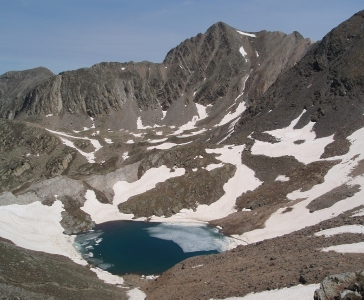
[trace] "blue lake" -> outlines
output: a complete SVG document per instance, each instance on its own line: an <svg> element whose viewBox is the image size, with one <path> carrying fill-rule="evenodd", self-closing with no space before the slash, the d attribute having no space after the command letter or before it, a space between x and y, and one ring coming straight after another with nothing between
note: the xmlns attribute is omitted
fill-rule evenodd
<svg viewBox="0 0 364 300"><path fill-rule="evenodd" d="M89 263L116 275L131 274L147 275L158 274L168 269L177 263L185 259L193 256L217 253L227 249L228 242L228 238L219 233L217 229L209 227L203 224L150 223L146 222L120 221L115 221L97 225L94 231L79 235L75 238L75 247Z"/></svg>

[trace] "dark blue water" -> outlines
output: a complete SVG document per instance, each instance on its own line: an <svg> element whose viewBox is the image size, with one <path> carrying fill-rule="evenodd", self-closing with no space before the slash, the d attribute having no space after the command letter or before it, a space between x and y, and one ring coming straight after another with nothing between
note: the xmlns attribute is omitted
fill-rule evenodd
<svg viewBox="0 0 364 300"><path fill-rule="evenodd" d="M181 261L192 256L211 254L222 251L226 242L226 238L215 229L210 228L204 225L193 226L189 225L139 222L121 221L115 221L97 225L95 231L80 235L75 240L75 245L88 262L108 271L113 274L120 275L130 273L143 275L159 274Z"/></svg>

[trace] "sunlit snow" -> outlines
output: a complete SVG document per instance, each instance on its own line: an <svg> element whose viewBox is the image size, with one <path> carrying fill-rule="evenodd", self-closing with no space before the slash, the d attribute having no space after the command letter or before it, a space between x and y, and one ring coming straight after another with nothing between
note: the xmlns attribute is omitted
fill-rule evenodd
<svg viewBox="0 0 364 300"><path fill-rule="evenodd" d="M256 35L251 33L247 33L242 31L237 30L237 31L239 34L251 37L256 37Z"/></svg>

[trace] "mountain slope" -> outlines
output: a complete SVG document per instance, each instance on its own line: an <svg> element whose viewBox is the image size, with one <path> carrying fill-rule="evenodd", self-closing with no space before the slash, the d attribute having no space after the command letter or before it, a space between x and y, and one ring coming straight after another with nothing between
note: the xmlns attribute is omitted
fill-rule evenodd
<svg viewBox="0 0 364 300"><path fill-rule="evenodd" d="M311 121L315 123L314 130L318 138L335 134L335 140L341 136L347 136L357 129L362 127L362 113L364 85L362 69L364 64L362 49L364 45L363 37L364 33L362 26L364 16L363 12L359 12L326 35L321 42L316 43L300 61L293 68L282 74L264 96L249 105L249 109L244 112L238 125L244 131L244 124L248 124L252 120L257 131L261 132L286 126L305 109L305 111L296 128L301 128ZM254 117L259 114L259 118Z"/></svg>
<svg viewBox="0 0 364 300"><path fill-rule="evenodd" d="M142 285L150 299L224 298L301 283L317 283L330 273L345 272L364 267L362 253L339 254L330 250L338 251L350 243L360 247L362 241L364 152L363 95L363 10L326 35L323 40L313 45L296 32L289 35L277 32L246 33L219 22L205 32L185 41L169 52L162 64L142 63L99 63L90 68L66 72L50 77L30 90L15 106L11 114L16 120L2 119L0 145L3 156L0 162L1 187L0 202L1 235L12 240L19 246L58 254L62 251L77 262L80 258L72 246L70 234L89 230L96 223L118 220L134 220L156 222L208 222L228 235L225 247L233 250L212 256L193 258L180 263L157 279ZM44 234L39 227L45 223L48 230ZM328 229L339 232L322 236Z"/></svg>

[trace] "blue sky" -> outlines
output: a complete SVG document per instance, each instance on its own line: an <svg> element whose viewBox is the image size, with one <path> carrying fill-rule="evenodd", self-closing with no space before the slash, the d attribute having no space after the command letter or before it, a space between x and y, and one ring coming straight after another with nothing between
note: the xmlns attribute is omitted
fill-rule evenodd
<svg viewBox="0 0 364 300"><path fill-rule="evenodd" d="M274 0L203 0L197 1L169 0L0 0L0 74L13 70L22 70L42 66L46 67L55 73L85 67L89 67L96 63L104 61L116 61L120 62L148 60L154 62L162 62L168 51L186 39L204 32L214 23L222 21L240 30L256 32L262 30L290 32L297 30L303 35L317 41L333 28L350 17L359 10L364 9L364 2L360 0Z"/></svg>

